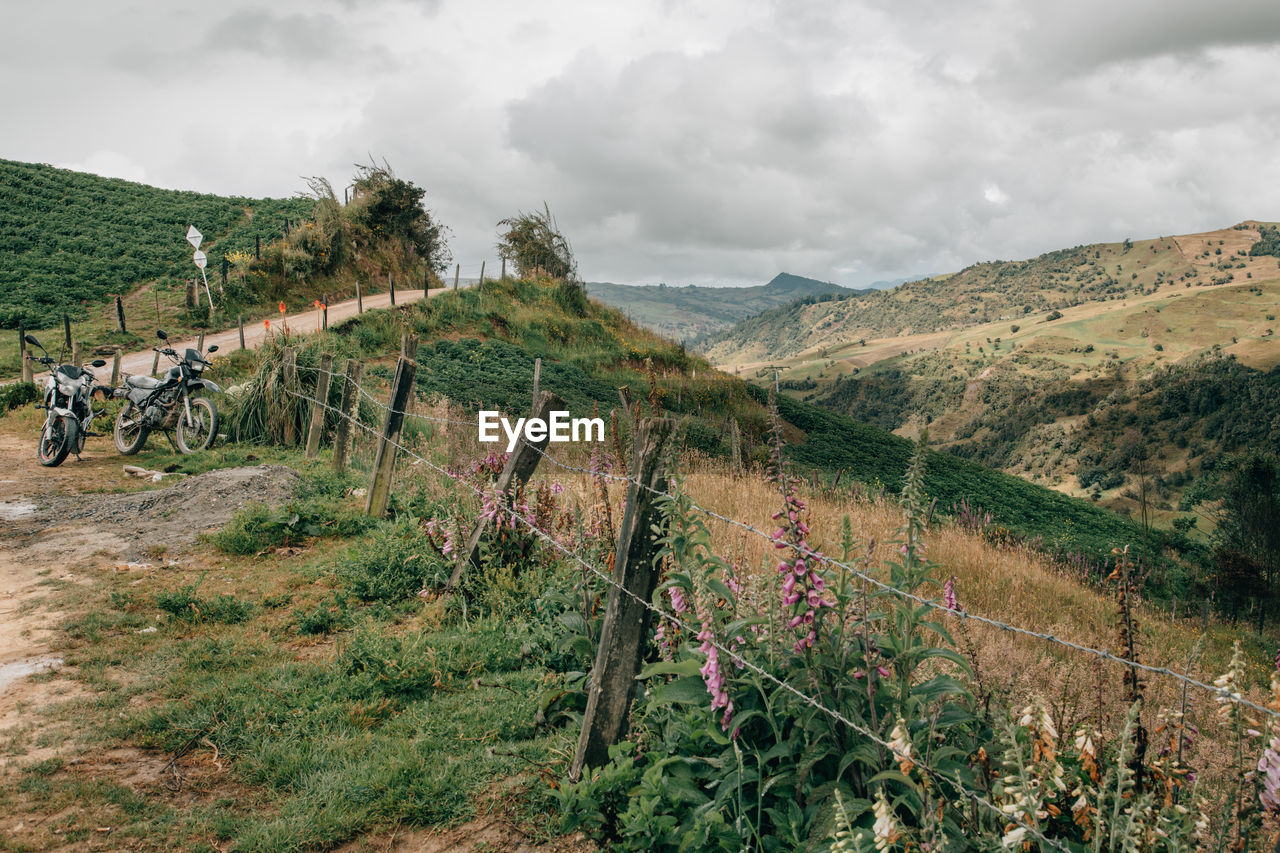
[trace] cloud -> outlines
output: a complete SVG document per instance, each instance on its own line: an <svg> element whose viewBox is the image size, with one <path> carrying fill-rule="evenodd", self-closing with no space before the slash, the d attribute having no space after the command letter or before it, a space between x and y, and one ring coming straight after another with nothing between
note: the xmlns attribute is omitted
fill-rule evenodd
<svg viewBox="0 0 1280 853"><path fill-rule="evenodd" d="M621 281L762 282L781 269L849 284L956 268L982 259L1024 257L1075 243L1215 228L1247 218L1280 219L1280 87L1280 5L1232 0L1209 6L1187 0L1030 4L1009 0L867 0L821 3L778 0L637 1L623 6L548 0L535 8L509 0L474 5L455 0L284 0L267 6L236 0L196 12L154 0L138 0L130 7L88 4L69 17L50 3L18 5L9 15L16 38L0 56L0 157L83 165L168 186L243 195L288 195L304 188L303 175L323 175L344 186L357 162L386 158L401 176L427 188L429 204L452 230L455 253L465 265L493 259L497 220L548 203L578 252L584 275Z"/></svg>

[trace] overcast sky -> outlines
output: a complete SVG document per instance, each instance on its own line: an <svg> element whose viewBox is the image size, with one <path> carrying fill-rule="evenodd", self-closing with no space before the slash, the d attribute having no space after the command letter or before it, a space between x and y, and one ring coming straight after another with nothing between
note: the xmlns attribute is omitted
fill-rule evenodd
<svg viewBox="0 0 1280 853"><path fill-rule="evenodd" d="M1246 218L1280 220L1280 4L1271 0L1172 0L1047 2L912 0L841 2L495 2L448 0L275 0L270 2L43 2L0 6L0 157L63 166L175 188L252 196L297 194L311 174L345 186L356 163L376 158L428 191L428 205L453 232L451 247L465 271L493 258L497 220L547 203L575 247L584 278L631 283L762 283L781 270L845 284L957 269L976 261L1021 258L1083 242L1155 236L1228 226Z"/></svg>

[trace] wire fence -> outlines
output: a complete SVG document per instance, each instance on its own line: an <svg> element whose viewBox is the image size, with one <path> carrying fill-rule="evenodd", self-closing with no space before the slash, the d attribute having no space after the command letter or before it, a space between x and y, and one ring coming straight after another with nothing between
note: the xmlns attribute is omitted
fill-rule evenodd
<svg viewBox="0 0 1280 853"><path fill-rule="evenodd" d="M750 524L715 511L691 501L691 508L721 522L767 541L772 545L782 545L807 558L844 571L882 591L914 604L945 612L961 620L987 626L1002 632L1042 642L1150 674L1168 678L1280 721L1280 712L1246 698L1238 691L1208 683L1167 667L1150 665L1112 653L1109 649L1093 647L1062 638L1051 633L1038 631L964 610L953 610L936 600L926 598L887 583L850 564L800 544L788 542ZM669 493L640 482L631 477L575 466L557 459L544 449L530 444L530 448L551 464L563 470L635 486L660 497L672 497ZM384 412L394 411L412 420L478 428L478 421L431 416L409 411L393 410L362 387L357 386L361 395ZM330 376L342 378L341 374L330 372Z"/></svg>
<svg viewBox="0 0 1280 853"><path fill-rule="evenodd" d="M657 617L694 635L702 630L689 624L676 612L660 607L629 590L612 575L590 560L582 552L569 549L552 534L518 512L510 516L529 529L531 533L614 589L634 600ZM725 656L828 717L892 753L896 750L889 741L743 656L741 649L733 650L712 636L707 641ZM920 757L912 755L911 760L914 765L937 780L954 787L956 793L978 806L987 810L1001 821L1015 825L1053 849L1067 852L1070 848L1046 836L1019 815L993 803L980 792L971 790L963 780L939 770ZM483 490L454 473L398 442L390 442L397 449L452 482L470 489L480 498L484 498ZM289 393L302 400L321 407L346 420L378 440L387 440L381 432L326 403L287 388ZM422 417L427 420L454 423L459 421L416 415L411 412L404 412L405 417ZM644 485L631 478L617 478L639 486ZM585 469L562 466L588 473Z"/></svg>

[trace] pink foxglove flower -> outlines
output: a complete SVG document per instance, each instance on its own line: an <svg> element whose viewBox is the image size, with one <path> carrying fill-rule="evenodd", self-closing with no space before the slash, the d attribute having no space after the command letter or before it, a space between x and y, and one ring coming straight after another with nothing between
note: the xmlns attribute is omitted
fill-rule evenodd
<svg viewBox="0 0 1280 853"><path fill-rule="evenodd" d="M947 609L953 611L959 611L960 609L955 591L955 582L956 578L952 576L945 582L944 589L944 603Z"/></svg>

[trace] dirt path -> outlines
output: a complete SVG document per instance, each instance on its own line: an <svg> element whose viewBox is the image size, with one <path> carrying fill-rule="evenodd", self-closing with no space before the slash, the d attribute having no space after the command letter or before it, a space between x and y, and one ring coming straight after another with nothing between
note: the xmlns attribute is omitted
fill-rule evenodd
<svg viewBox="0 0 1280 853"><path fill-rule="evenodd" d="M63 615L48 603L51 581L82 582L125 561L138 561L160 546L169 551L192 543L199 532L221 526L240 507L250 500L280 501L286 499L297 473L273 465L219 470L152 489L123 473L124 458L100 444L89 443L80 461L70 460L54 470L40 467L34 453L34 435L24 435L5 423L0 429L0 613L0 719L20 700L29 703L36 699L24 685L24 677L59 663L49 646L51 631Z"/></svg>
<svg viewBox="0 0 1280 853"><path fill-rule="evenodd" d="M314 333L318 326L318 311L310 310L287 315L281 320L280 315L270 316L271 330L278 332L283 326L293 332ZM155 354L148 349L123 355L121 363L122 373L149 375ZM205 348L216 344L222 352L240 348L238 328L206 335ZM332 325L355 316L360 312L355 299L329 306L328 321ZM245 323L245 348L256 348L270 333L261 319ZM400 306L414 303L424 298L435 298L449 289L440 287L427 293L421 290L397 291L395 305ZM381 293L363 297L364 310L390 307L390 293ZM180 353L187 347L195 347L197 341L193 338L184 340L171 340L170 345ZM160 364L167 365L163 357Z"/></svg>

